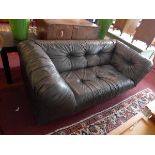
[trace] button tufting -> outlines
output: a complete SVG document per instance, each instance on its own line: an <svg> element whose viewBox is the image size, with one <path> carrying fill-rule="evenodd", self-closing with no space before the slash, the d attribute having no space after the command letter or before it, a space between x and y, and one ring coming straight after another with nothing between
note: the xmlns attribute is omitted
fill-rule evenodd
<svg viewBox="0 0 155 155"><path fill-rule="evenodd" d="M81 80L82 84L84 81L82 78Z"/></svg>
<svg viewBox="0 0 155 155"><path fill-rule="evenodd" d="M131 60L125 60L128 65L134 65L133 61Z"/></svg>
<svg viewBox="0 0 155 155"><path fill-rule="evenodd" d="M88 80L81 79L81 82L84 83Z"/></svg>
<svg viewBox="0 0 155 155"><path fill-rule="evenodd" d="M96 77L97 79L101 79L103 77L97 76Z"/></svg>
<svg viewBox="0 0 155 155"><path fill-rule="evenodd" d="M67 58L71 58L71 55L69 54L66 55Z"/></svg>

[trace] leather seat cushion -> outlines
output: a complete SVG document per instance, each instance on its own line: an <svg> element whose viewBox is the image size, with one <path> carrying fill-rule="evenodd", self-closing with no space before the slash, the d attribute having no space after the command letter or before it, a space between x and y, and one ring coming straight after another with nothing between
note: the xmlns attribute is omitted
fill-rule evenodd
<svg viewBox="0 0 155 155"><path fill-rule="evenodd" d="M134 86L134 82L128 78L123 75L118 71L111 65L104 65L100 66L90 67L89 68L74 70L61 73L62 78L65 80L72 90L75 96L77 103L77 111L84 109L92 104L93 104L101 99L103 100L110 97L114 96L119 93L130 88Z"/></svg>

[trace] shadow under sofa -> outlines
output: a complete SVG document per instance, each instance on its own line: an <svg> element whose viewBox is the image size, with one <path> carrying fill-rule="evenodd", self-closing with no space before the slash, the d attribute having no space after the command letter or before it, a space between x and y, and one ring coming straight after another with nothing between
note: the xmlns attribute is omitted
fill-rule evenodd
<svg viewBox="0 0 155 155"><path fill-rule="evenodd" d="M20 43L18 46L22 69L23 75L26 79L25 82L28 87L29 94L31 95L32 104L34 113L39 124L45 124L53 120L63 118L61 117L72 115L90 107L104 100L110 99L120 93L133 87L148 73L152 66L152 63L148 60L144 58L135 51L118 41L114 40L57 40L53 41L41 40L28 40Z"/></svg>

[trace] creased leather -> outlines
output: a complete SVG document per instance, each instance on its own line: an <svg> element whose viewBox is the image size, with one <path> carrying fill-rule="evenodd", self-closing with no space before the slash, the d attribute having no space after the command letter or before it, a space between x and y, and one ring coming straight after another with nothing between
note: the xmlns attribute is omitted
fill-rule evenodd
<svg viewBox="0 0 155 155"><path fill-rule="evenodd" d="M23 41L18 45L22 65L25 71L24 73L28 78L28 84L29 82L31 92L35 102L32 102L37 119L40 124L48 123L50 121L66 116L71 115L96 104L100 101L108 99L136 85L152 67L151 63L132 50L121 43L114 40L109 40L105 41L101 40L79 40L53 41L34 40L30 41Z"/></svg>
<svg viewBox="0 0 155 155"><path fill-rule="evenodd" d="M139 54L133 50L122 43L121 44L118 40L117 42L114 54L112 58L111 64L119 71L127 77L133 80L135 83L136 84L147 74L152 66L152 63L150 61L143 57Z"/></svg>
<svg viewBox="0 0 155 155"><path fill-rule="evenodd" d="M113 66L109 65L105 65L101 66L91 67L88 68L75 70L61 73L62 79L63 77L72 90L75 96L77 103L77 111L79 111L94 104L98 101L107 99L117 95L118 94L124 90L126 90L134 86L134 82L121 74L121 73L116 70Z"/></svg>
<svg viewBox="0 0 155 155"><path fill-rule="evenodd" d="M48 56L42 49L42 48L32 42L31 42L26 41L19 44L19 49L21 53L21 58L25 67L26 73L31 86L32 92L34 92L35 100L38 103L34 103L37 108L38 122L42 124L48 122L49 120L53 120L61 116L63 116L68 115L73 113L75 108L76 108L76 103L74 95L71 89L70 88L60 75L56 69L53 63Z"/></svg>
<svg viewBox="0 0 155 155"><path fill-rule="evenodd" d="M99 65L109 64L109 63L111 60L112 55L114 47L115 47L115 40L105 41L106 42L100 41L87 41L83 40L75 41L77 40L63 41L42 41L38 40L34 42L42 47L47 54L55 65L58 71L61 72L77 69L89 67Z"/></svg>

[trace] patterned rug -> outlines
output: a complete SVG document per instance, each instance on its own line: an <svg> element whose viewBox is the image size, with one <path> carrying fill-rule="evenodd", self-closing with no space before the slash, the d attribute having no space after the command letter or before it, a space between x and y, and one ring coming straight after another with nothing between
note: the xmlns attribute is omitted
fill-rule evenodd
<svg viewBox="0 0 155 155"><path fill-rule="evenodd" d="M98 135L100 134L105 135L107 134L118 127L144 109L145 105L154 100L155 100L155 93L151 90L148 88L147 88L133 95L112 107L109 108L84 119L78 122L62 128L58 129L51 133L48 134L53 135Z"/></svg>

